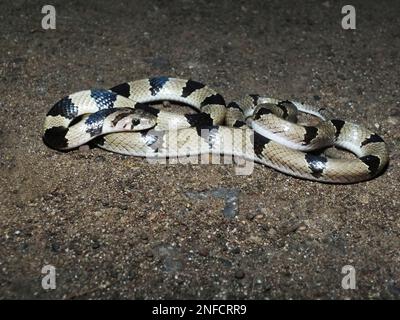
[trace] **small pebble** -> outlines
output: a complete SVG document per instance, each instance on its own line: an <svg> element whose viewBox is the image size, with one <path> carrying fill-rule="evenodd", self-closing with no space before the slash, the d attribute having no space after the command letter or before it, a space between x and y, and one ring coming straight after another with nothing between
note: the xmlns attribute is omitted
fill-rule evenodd
<svg viewBox="0 0 400 320"><path fill-rule="evenodd" d="M149 239L148 235L146 233L142 233L140 236L140 239L146 241Z"/></svg>
<svg viewBox="0 0 400 320"><path fill-rule="evenodd" d="M248 214L247 212L246 218L249 220L253 220L255 218L256 214L255 212L249 212Z"/></svg>
<svg viewBox="0 0 400 320"><path fill-rule="evenodd" d="M245 276L245 274L243 270L237 270L235 273L235 278L238 279L243 279Z"/></svg>
<svg viewBox="0 0 400 320"><path fill-rule="evenodd" d="M151 258L153 258L154 255L152 251L150 250L149 249L146 253L146 257Z"/></svg>
<svg viewBox="0 0 400 320"><path fill-rule="evenodd" d="M393 116L389 116L388 119L388 123L392 124L393 125L397 125L399 122L398 118L397 118Z"/></svg>
<svg viewBox="0 0 400 320"><path fill-rule="evenodd" d="M239 247L234 247L236 248L233 248L231 252L234 254L239 254L241 252Z"/></svg>
<svg viewBox="0 0 400 320"><path fill-rule="evenodd" d="M303 224L298 227L298 231L305 231L307 228L307 226Z"/></svg>
<svg viewBox="0 0 400 320"><path fill-rule="evenodd" d="M364 194L360 196L359 201L363 204L365 205L369 203L369 196L368 194Z"/></svg>
<svg viewBox="0 0 400 320"><path fill-rule="evenodd" d="M101 202L104 207L109 207L110 205L109 201L105 200L102 200Z"/></svg>
<svg viewBox="0 0 400 320"><path fill-rule="evenodd" d="M201 247L203 248L199 248L198 252L200 256L204 256L202 257L208 256L209 252L207 249L208 248Z"/></svg>
<svg viewBox="0 0 400 320"><path fill-rule="evenodd" d="M60 245L56 243L52 243L51 246L51 251L55 252L59 252L60 250Z"/></svg>
<svg viewBox="0 0 400 320"><path fill-rule="evenodd" d="M95 240L96 241L93 241L92 247L93 249L97 249L101 246L100 245L99 241Z"/></svg>
<svg viewBox="0 0 400 320"><path fill-rule="evenodd" d="M102 216L102 212L101 211L97 211L93 214L96 215L94 216L98 218Z"/></svg>
<svg viewBox="0 0 400 320"><path fill-rule="evenodd" d="M326 1L322 3L323 6L327 8L331 7L330 6L330 5L329 1Z"/></svg>
<svg viewBox="0 0 400 320"><path fill-rule="evenodd" d="M83 145L78 148L80 152L86 152L90 150L90 149L89 145Z"/></svg>
<svg viewBox="0 0 400 320"><path fill-rule="evenodd" d="M118 205L118 209L119 208L122 210L127 210L128 209L128 205L126 203L122 203Z"/></svg>

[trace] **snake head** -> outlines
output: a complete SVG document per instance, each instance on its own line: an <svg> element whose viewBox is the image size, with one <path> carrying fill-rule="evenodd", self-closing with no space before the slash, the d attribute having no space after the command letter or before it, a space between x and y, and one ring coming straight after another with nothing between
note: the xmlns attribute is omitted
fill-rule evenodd
<svg viewBox="0 0 400 320"><path fill-rule="evenodd" d="M156 125L156 116L146 113L141 110L133 109L125 109L125 108L116 111L112 114L106 119L104 128L108 131L114 131L112 132L121 131L140 131L152 128Z"/></svg>

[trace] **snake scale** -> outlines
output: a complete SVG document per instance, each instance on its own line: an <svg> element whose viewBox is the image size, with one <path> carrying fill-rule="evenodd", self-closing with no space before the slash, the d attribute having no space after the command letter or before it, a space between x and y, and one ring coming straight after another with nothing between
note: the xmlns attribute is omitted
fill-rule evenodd
<svg viewBox="0 0 400 320"><path fill-rule="evenodd" d="M196 81L165 77L155 77L121 84L108 90L102 89L88 90L74 93L62 99L51 108L45 119L43 139L46 145L57 150L69 150L90 142L104 149L121 154L153 158L187 156L205 154L225 154L240 157L266 165L284 173L305 179L331 183L352 183L371 179L379 174L388 163L388 149L382 138L373 132L356 124L333 118L325 108L318 108L298 102L281 100L255 95L247 95L240 100L226 104L224 98L210 87ZM179 114L155 108L151 102L172 101L190 106L196 113ZM335 146L352 152L357 158L349 159L328 156L318 151L331 146ZM316 126L304 126L296 123L298 111L318 117L321 121Z"/></svg>

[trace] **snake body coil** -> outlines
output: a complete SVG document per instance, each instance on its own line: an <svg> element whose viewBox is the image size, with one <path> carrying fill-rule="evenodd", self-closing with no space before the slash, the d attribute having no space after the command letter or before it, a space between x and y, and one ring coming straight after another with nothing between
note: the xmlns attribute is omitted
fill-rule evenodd
<svg viewBox="0 0 400 320"><path fill-rule="evenodd" d="M332 118L326 110L291 101L285 101L254 95L245 96L242 100L226 105L223 97L212 89L196 81L164 77L155 77L121 84L108 90L90 90L78 92L65 97L54 105L46 116L43 140L50 147L59 150L68 150L92 141L100 147L116 153L145 157L179 157L211 153L233 155L264 164L284 173L311 180L334 183L351 183L370 179L379 174L388 162L388 152L386 144L381 137L365 128L355 124ZM192 107L198 113L174 114L154 108L147 103L167 100L183 103ZM328 146L336 146L350 151L356 155L356 159L329 158L314 151ZM295 123L297 110L319 117L322 121L317 126L302 126Z"/></svg>

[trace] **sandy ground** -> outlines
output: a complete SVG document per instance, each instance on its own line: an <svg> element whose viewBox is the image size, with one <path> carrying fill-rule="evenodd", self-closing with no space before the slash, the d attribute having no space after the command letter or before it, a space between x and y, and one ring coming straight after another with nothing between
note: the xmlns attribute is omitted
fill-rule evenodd
<svg viewBox="0 0 400 320"><path fill-rule="evenodd" d="M1 38L0 91L0 298L83 298L122 298L145 299L168 298L241 299L312 298L332 299L357 298L396 299L400 297L400 240L399 193L400 137L399 64L400 34L399 1L351 1L357 10L357 30L341 29L341 5L333 1L308 1L300 6L288 1L167 1L118 1L51 1L57 11L57 29L45 31L41 29L41 2L17 0L0 3ZM391 163L385 173L372 181L351 185L329 185L296 179L257 164L251 176L236 177L232 165L153 165L142 159L117 155L98 149L60 153L46 147L41 140L43 120L48 109L63 96L87 88L107 88L123 82L157 75L167 75L198 80L216 89L229 101L248 93L257 93L330 107L341 118L367 126L383 136L391 149ZM43 265L56 266L57 289L46 291L41 286ZM356 290L342 290L342 268L351 264L356 270Z"/></svg>

